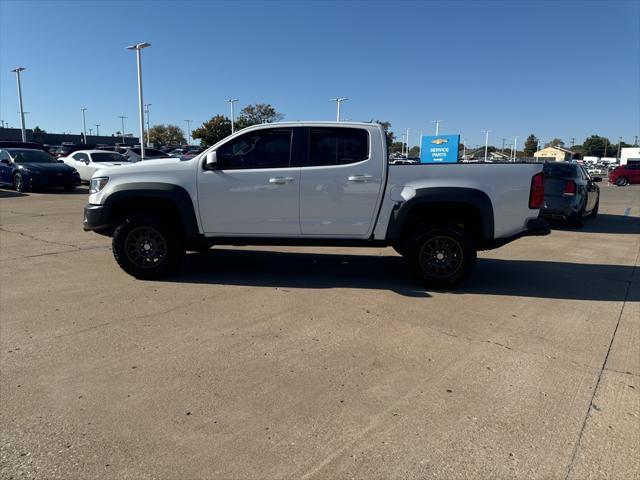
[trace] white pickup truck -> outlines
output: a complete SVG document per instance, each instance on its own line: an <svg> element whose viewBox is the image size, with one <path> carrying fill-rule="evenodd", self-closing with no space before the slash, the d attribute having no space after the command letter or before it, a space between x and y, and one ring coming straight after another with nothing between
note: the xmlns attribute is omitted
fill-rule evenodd
<svg viewBox="0 0 640 480"><path fill-rule="evenodd" d="M411 271L426 287L453 288L467 278L474 268L477 250L495 248L525 235L544 235L550 232L546 223L537 217L544 200L542 164L465 164L389 165L385 132L377 123L289 122L244 128L189 160L170 159L119 166L97 171L92 178L89 200L84 212L84 229L111 236L114 257L123 270L140 279L158 278L176 270L186 250L201 251L215 245L393 246L406 260Z"/></svg>

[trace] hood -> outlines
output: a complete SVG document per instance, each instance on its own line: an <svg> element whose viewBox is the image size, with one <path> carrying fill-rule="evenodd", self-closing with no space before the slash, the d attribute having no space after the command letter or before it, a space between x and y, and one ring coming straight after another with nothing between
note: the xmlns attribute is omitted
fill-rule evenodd
<svg viewBox="0 0 640 480"><path fill-rule="evenodd" d="M22 170L35 173L40 173L44 174L51 173L72 173L75 169L63 163L26 163L24 164L18 164L19 169Z"/></svg>
<svg viewBox="0 0 640 480"><path fill-rule="evenodd" d="M167 172L176 169L181 170L184 168L188 168L187 166L194 159L182 160L178 158L169 157L155 160L148 160L136 162L125 162L121 165L115 165L105 169L99 168L94 174L94 176L98 176L102 175L111 176L122 174L128 175L128 174L145 172L149 173L158 172Z"/></svg>

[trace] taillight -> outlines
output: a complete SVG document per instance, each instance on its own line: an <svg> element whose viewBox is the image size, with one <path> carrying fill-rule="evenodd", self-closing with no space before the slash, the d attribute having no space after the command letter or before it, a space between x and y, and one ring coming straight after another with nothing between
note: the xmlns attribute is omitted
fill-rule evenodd
<svg viewBox="0 0 640 480"><path fill-rule="evenodd" d="M543 206L544 200L544 177L542 172L541 172L533 176L531 184L529 203L529 209L539 209Z"/></svg>
<svg viewBox="0 0 640 480"><path fill-rule="evenodd" d="M576 194L576 189L577 191L576 183L572 180L570 180L566 182L563 194L568 196L572 196Z"/></svg>

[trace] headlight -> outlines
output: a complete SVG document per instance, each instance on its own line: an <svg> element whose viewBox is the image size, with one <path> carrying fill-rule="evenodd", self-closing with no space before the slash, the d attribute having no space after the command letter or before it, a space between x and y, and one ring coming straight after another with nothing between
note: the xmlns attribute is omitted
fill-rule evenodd
<svg viewBox="0 0 640 480"><path fill-rule="evenodd" d="M90 188L90 194L96 193L102 190L107 184L108 183L109 177L96 177L91 179Z"/></svg>

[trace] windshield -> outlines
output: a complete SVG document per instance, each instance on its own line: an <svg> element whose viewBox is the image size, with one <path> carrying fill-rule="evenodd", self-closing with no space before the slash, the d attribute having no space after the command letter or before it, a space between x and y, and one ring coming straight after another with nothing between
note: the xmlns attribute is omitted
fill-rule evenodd
<svg viewBox="0 0 640 480"><path fill-rule="evenodd" d="M122 154L116 153L105 152L103 153L92 153L91 156L93 162L127 162L127 160Z"/></svg>
<svg viewBox="0 0 640 480"><path fill-rule="evenodd" d="M28 150L8 150L14 162L19 164L32 163L58 163L57 160L52 157L48 154L43 151L37 150Z"/></svg>

